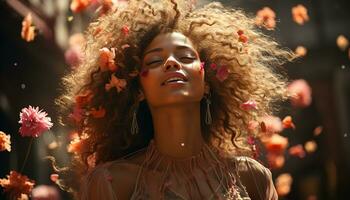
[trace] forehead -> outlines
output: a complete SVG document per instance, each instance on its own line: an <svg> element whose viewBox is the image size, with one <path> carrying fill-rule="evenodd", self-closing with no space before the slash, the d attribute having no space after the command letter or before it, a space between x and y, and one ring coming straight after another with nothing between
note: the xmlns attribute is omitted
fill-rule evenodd
<svg viewBox="0 0 350 200"><path fill-rule="evenodd" d="M173 33L169 33L161 34L155 37L149 45L147 46L146 51L155 48L170 48L174 46L188 46L194 48L193 45L193 44L188 37L187 37L181 33L177 32L171 32Z"/></svg>

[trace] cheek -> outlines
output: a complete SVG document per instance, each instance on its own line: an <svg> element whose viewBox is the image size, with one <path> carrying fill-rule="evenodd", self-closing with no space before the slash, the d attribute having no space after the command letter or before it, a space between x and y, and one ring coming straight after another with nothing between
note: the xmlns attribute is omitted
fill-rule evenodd
<svg viewBox="0 0 350 200"><path fill-rule="evenodd" d="M145 69L141 71L140 75L144 78L148 77L149 70L147 69Z"/></svg>

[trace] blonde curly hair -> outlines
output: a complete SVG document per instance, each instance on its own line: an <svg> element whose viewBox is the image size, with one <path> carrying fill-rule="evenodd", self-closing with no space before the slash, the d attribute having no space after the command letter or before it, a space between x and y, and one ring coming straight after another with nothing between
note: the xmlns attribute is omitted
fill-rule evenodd
<svg viewBox="0 0 350 200"><path fill-rule="evenodd" d="M153 136L152 118L146 101L141 102L138 111L140 133L136 135L131 135L130 130L133 112L138 103L138 98L141 87L138 76L129 76L140 69L143 51L156 35L163 33L172 32L180 32L191 40L200 56L200 60L204 62L205 80L210 86L211 98L212 124L208 125L204 123L205 116L201 116L201 124L204 138L223 152L229 152L229 143L238 150L246 147L246 142L238 142L238 138L246 138L248 133L247 129L249 121L253 120L260 116L273 113L276 109L275 103L288 98L286 91L287 77L280 66L285 62L293 59L294 55L290 50L281 48L274 40L264 34L255 25L254 19L250 18L241 10L225 8L221 4L216 2L208 4L201 8L196 9L187 1L177 1L173 0L152 2L145 0L131 0L126 7L116 9L101 17L95 22L91 23L85 35L86 43L84 50L84 60L77 69L63 78L64 93L57 101L60 106L63 114L71 113L76 103L76 96L88 91L92 91L91 101L81 109L86 110L102 106L106 111L104 118L95 118L90 115L84 115L80 123L72 125L79 134L87 135L84 142L85 147L73 157L74 165L82 172L88 171L88 157L96 154L96 164L117 159L148 145ZM98 63L100 48L117 48L114 62L119 67L116 72L102 71ZM113 74L119 78L125 79L127 83L126 88L119 93L115 90L105 91L105 85ZM218 79L212 66L225 66L228 70L228 77L223 81ZM241 109L240 105L249 100L254 100L258 106L258 110L250 111ZM201 100L201 113L205 113L205 101ZM121 30L126 27L130 30L127 34ZM242 35L248 40L242 41ZM127 49L122 47L128 44Z"/></svg>

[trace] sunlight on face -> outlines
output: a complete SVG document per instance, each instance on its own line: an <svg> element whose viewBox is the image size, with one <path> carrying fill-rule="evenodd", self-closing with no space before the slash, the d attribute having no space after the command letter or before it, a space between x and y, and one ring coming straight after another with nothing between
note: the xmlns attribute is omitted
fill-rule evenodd
<svg viewBox="0 0 350 200"><path fill-rule="evenodd" d="M153 107L192 102L198 102L203 98L204 90L204 70L201 68L199 56L192 43L187 37L180 33L176 32L161 34L154 38L152 42L147 47L144 52L142 62L142 68L140 78L141 84L146 98L149 105Z"/></svg>

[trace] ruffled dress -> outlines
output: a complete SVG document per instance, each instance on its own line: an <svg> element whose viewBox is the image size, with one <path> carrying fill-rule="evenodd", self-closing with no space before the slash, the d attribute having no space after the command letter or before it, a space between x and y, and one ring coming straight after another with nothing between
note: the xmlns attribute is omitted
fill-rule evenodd
<svg viewBox="0 0 350 200"><path fill-rule="evenodd" d="M198 155L183 159L176 159L161 154L152 140L145 151L144 161L139 164L131 163L128 158L121 159L98 165L82 179L81 188L79 194L79 198L83 200L92 200L96 199L107 200L127 199L136 200L160 199L171 200L185 200L189 199L202 200L220 199L224 200L228 199L237 200L276 200L278 197L271 178L271 172L266 168L252 158L244 157L240 157L228 158L220 156L214 149L205 144ZM126 198L123 189L118 195L118 191L126 185L131 185L126 188L132 188ZM134 174L127 175L128 171Z"/></svg>

